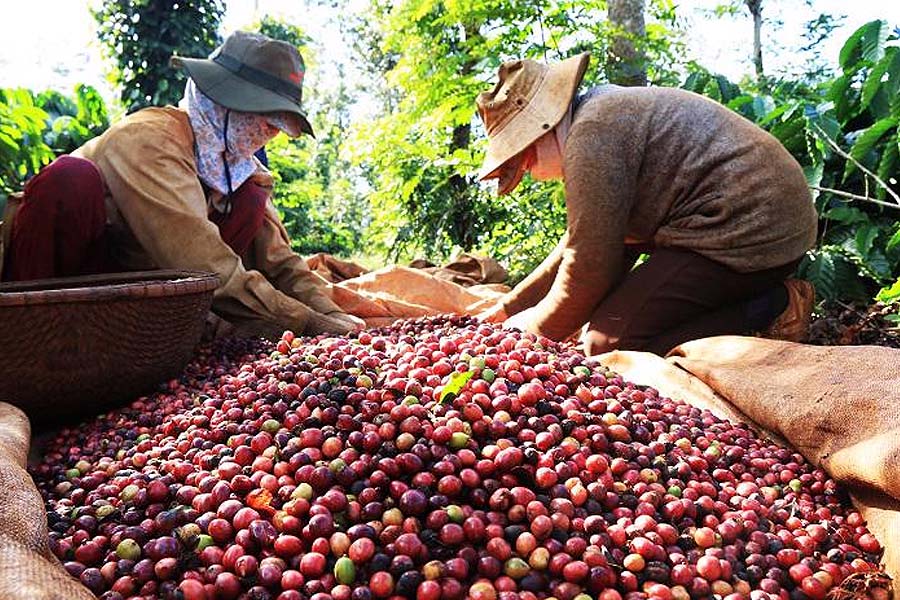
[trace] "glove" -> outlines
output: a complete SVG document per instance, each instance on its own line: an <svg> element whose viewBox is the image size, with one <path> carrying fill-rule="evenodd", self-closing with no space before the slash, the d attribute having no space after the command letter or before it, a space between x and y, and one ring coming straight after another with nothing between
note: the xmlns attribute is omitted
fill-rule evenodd
<svg viewBox="0 0 900 600"><path fill-rule="evenodd" d="M352 315L340 312L334 312L329 314L313 313L308 320L303 334L310 335L317 335L323 333L341 334L341 335L362 330L366 327L365 322L361 319Z"/></svg>

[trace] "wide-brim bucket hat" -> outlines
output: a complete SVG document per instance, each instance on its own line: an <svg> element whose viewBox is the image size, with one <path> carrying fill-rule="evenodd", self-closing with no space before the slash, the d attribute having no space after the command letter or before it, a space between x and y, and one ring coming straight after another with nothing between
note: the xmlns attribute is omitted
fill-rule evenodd
<svg viewBox="0 0 900 600"><path fill-rule="evenodd" d="M475 102L488 135L488 146L482 167L477 176L479 180L498 176L497 171L508 161L521 153L560 122L568 109L587 69L590 57L589 53L583 53L550 65L526 59L507 62L501 65L497 83L491 91L480 93Z"/></svg>
<svg viewBox="0 0 900 600"><path fill-rule="evenodd" d="M231 35L205 59L174 56L170 60L173 66L184 69L202 93L217 103L231 110L261 114L283 112L292 115L297 123L297 127L286 133L296 136L302 133L314 135L313 130L302 107L302 84L305 74L305 65L299 50L291 44L254 33L238 31Z"/></svg>

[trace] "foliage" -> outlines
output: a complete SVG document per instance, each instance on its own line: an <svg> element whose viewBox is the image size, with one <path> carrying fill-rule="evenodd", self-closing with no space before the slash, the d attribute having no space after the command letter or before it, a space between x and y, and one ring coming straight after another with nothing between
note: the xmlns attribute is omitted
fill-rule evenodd
<svg viewBox="0 0 900 600"><path fill-rule="evenodd" d="M42 134L46 126L47 113L35 104L33 95L26 89L0 89L0 194L5 196L12 192L20 190L25 180L53 159L53 153L43 140Z"/></svg>
<svg viewBox="0 0 900 600"><path fill-rule="evenodd" d="M362 211L364 204L349 175L353 169L339 154L340 143L344 138L349 118L348 107L351 100L341 74L334 90L316 80L319 76L316 70L309 69L315 58L310 39L300 28L267 16L263 18L258 27L260 33L296 45L305 59L312 82L304 86L304 104L317 135L316 141L306 135L292 140L281 134L267 146L269 167L275 179L273 202L277 207L296 251L303 254L322 252L346 256L359 250L362 226L366 221Z"/></svg>
<svg viewBox="0 0 900 600"><path fill-rule="evenodd" d="M711 96L772 132L804 167L820 216L820 236L818 246L806 256L798 272L814 283L821 300L868 299L882 286L887 290L900 275L900 227L897 220L900 198L897 180L900 163L898 124L900 117L900 48L897 33L892 33L884 21L873 21L862 26L848 38L840 53L840 75L814 86L791 81L771 82L766 94L742 89L723 77L700 71L691 74L683 87ZM886 299L890 291L883 291L881 296Z"/></svg>
<svg viewBox="0 0 900 600"><path fill-rule="evenodd" d="M564 210L558 184L527 183L510 198L496 199L490 189L473 180L484 150L484 134L475 112L474 98L491 84L502 61L523 57L554 61L589 49L595 57L603 57L614 33L605 18L606 2L599 0L575 0L571 2L479 0L471 2L448 0L370 0L368 10L348 27L359 58L369 72L370 86L382 104L376 117L356 129L348 150L355 164L363 168L372 191L369 196L373 217L370 238L394 260L419 254L438 262L457 250L481 249L509 260L515 277L523 275L551 249L564 226ZM641 50L648 58L648 78L657 83L672 83L677 79L672 67L677 61L678 37L673 35L674 9L668 0L654 0ZM595 59L586 77L585 87L598 82L603 74Z"/></svg>
<svg viewBox="0 0 900 600"><path fill-rule="evenodd" d="M0 89L0 196L5 196L12 192L21 190L26 180L60 154L71 152L89 139L103 132L109 125L106 107L96 90L88 86L77 85L73 96L69 97L55 91L46 91L36 95L26 89Z"/></svg>
<svg viewBox="0 0 900 600"><path fill-rule="evenodd" d="M829 62L823 54L823 43L833 35L834 30L842 25L845 17L832 15L827 13L821 13L805 24L804 37L807 43L799 49L801 55L806 57L800 76L805 83L810 83L823 80L833 76L834 72Z"/></svg>
<svg viewBox="0 0 900 600"><path fill-rule="evenodd" d="M93 13L99 25L98 36L117 65L111 78L121 91L120 99L129 113L147 106L158 106L177 103L182 96L186 75L180 70L169 66L169 58L175 54L188 57L206 57L220 41L216 33L224 11L223 0L195 0L188 2L173 0L103 0L101 7Z"/></svg>
<svg viewBox="0 0 900 600"><path fill-rule="evenodd" d="M312 39L300 28L268 15L264 15L257 27L259 33L274 39L289 43L298 48L305 60Z"/></svg>
<svg viewBox="0 0 900 600"><path fill-rule="evenodd" d="M109 117L105 103L97 91L89 86L79 84L75 88L73 97L69 97L51 89L38 95L35 103L47 113L48 130L44 134L44 140L55 155L70 153L91 139L103 133L109 127Z"/></svg>

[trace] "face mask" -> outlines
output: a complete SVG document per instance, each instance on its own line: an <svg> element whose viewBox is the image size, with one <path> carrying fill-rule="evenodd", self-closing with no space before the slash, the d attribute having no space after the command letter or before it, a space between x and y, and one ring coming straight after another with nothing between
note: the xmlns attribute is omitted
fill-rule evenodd
<svg viewBox="0 0 900 600"><path fill-rule="evenodd" d="M526 166L527 160L525 155L528 151L527 150L506 161L500 168L497 175L498 181L498 195L504 195L509 193L518 186L526 171Z"/></svg>
<svg viewBox="0 0 900 600"><path fill-rule="evenodd" d="M258 165L253 159L253 154L271 140L278 132L287 117L279 114L269 115L232 111L214 102L199 91L192 80L188 80L184 97L179 105L188 112L195 139L195 153L199 177L207 186L226 196L241 186L257 169Z"/></svg>
<svg viewBox="0 0 900 600"><path fill-rule="evenodd" d="M571 104L564 116L554 129L543 136L534 144L536 156L535 163L530 170L532 177L538 180L560 179L564 177L564 164L565 144L572 123L573 109Z"/></svg>
<svg viewBox="0 0 900 600"><path fill-rule="evenodd" d="M532 177L540 181L561 178L563 175L563 165L562 154L556 137L555 132L551 131L539 138L533 145L535 153L535 158L534 163L530 166L529 171Z"/></svg>

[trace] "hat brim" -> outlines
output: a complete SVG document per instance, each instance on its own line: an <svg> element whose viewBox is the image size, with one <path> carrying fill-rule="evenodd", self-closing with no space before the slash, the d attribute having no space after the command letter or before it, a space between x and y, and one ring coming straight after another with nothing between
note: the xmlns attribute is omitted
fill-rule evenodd
<svg viewBox="0 0 900 600"><path fill-rule="evenodd" d="M581 54L548 66L534 96L508 122L505 126L489 138L488 147L482 167L478 172L477 179L482 180L498 176L498 170L503 164L521 153L560 122L568 109L587 69L590 56L588 52Z"/></svg>
<svg viewBox="0 0 900 600"><path fill-rule="evenodd" d="M247 81L212 60L177 57L171 59L172 66L184 69L200 90L204 94L217 103L232 110L255 113L285 112L294 116L299 124L299 131L315 137L313 129L305 114L296 102L272 91ZM289 136L294 133L288 131Z"/></svg>

